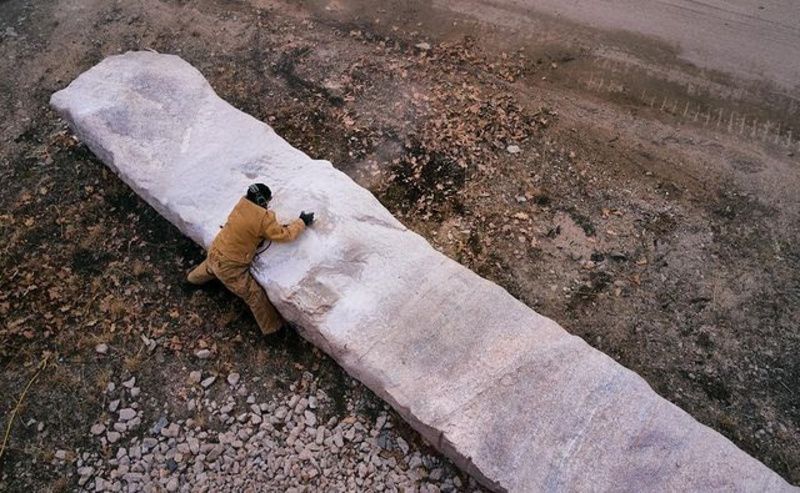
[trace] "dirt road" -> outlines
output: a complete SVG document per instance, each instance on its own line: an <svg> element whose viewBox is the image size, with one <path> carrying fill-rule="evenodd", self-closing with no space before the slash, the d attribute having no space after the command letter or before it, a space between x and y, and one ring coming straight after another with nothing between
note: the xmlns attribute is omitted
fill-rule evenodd
<svg viewBox="0 0 800 493"><path fill-rule="evenodd" d="M467 13L492 22L506 23L510 21L519 26L541 21L542 15L563 19L606 31L625 31L657 39L674 48L679 57L699 67L722 72L741 78L777 85L779 90L800 96L800 5L792 0L708 0L704 1L688 0L568 0L528 0L462 1L438 0L436 4L458 12Z"/></svg>
<svg viewBox="0 0 800 493"><path fill-rule="evenodd" d="M0 238L0 395L18 396L45 355L52 362L30 389L1 464L0 489L14 491L75 488L75 461L52 460L57 450L115 456L87 432L107 415L107 383L137 378L143 423L157 422L162 414L201 421L209 417L188 409L181 376L193 370L222 377L233 370L259 382L260 399L278 397L310 371L334 402L325 417L374 421L378 403L327 359L298 341L263 342L245 308L220 287L195 291L182 286L183 274L204 255L140 200L67 132L46 104L51 94L106 56L126 50L147 49L178 54L200 69L223 99L271 125L292 144L316 158L328 159L380 198L395 215L446 254L507 289L513 295L643 376L654 389L793 482L800 482L800 230L800 108L796 94L708 68L664 40L624 31L597 29L567 18L566 12L583 3L568 3L562 16L533 14L513 3L344 0L293 2L266 1L162 0L110 3L104 0L3 1L0 16ZM444 484L434 467L404 465L403 474L411 482ZM196 361L195 350L213 348L214 360ZM15 401L0 400L3 428ZM404 440L424 450L418 436L405 429ZM766 2L761 23L777 15ZM98 343L111 347L107 356L96 351Z"/></svg>

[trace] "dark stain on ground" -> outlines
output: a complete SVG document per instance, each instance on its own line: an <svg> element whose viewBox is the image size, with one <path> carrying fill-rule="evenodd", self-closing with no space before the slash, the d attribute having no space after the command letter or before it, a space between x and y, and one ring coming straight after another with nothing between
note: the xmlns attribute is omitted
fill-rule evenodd
<svg viewBox="0 0 800 493"><path fill-rule="evenodd" d="M380 199L392 208L399 208L405 212L411 211L419 205L420 201L425 201L430 205L432 210L439 211L442 204L454 198L457 192L463 188L467 174L466 170L441 153L427 149L418 142L413 142L405 147L405 154L400 162L393 167L393 182L382 192Z"/></svg>
<svg viewBox="0 0 800 493"><path fill-rule="evenodd" d="M76 272L83 275L92 276L96 275L102 272L112 257L110 254L92 249L78 249L73 253L71 265Z"/></svg>

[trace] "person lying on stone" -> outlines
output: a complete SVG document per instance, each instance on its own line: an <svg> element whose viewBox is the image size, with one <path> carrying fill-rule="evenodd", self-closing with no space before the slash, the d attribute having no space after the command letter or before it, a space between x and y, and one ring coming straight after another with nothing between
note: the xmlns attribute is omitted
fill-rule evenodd
<svg viewBox="0 0 800 493"><path fill-rule="evenodd" d="M253 314L263 334L271 334L278 331L285 323L249 270L251 262L263 242L288 242L294 240L305 228L314 222L314 213L301 212L300 217L287 225L282 225L277 222L275 213L267 208L272 197L271 190L265 184L257 183L249 187L245 197L241 198L228 217L227 221L212 243L206 259L189 273L187 278L190 283L199 285L218 278L228 289L246 302Z"/></svg>

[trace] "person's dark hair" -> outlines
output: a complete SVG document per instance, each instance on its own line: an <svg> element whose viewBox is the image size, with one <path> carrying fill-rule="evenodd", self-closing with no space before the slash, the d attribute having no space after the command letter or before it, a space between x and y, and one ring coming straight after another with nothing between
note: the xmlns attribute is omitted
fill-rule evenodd
<svg viewBox="0 0 800 493"><path fill-rule="evenodd" d="M262 183L254 183L248 187L246 197L250 201L262 207L267 207L268 203L271 199L272 195L270 188L266 185Z"/></svg>

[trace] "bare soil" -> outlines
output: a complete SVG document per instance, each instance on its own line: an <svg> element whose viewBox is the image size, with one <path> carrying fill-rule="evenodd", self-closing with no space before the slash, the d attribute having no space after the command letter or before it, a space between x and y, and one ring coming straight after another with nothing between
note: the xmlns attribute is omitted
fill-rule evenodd
<svg viewBox="0 0 800 493"><path fill-rule="evenodd" d="M655 390L796 484L800 483L800 262L800 165L791 131L799 119L792 95L764 98L763 88L736 92L735 82L711 73L703 91L686 89L698 75L684 66L680 82L651 68L673 64L672 55L651 43L638 46L649 67L601 56L580 42L542 33L515 38L495 25L410 2L311 2L142 0L137 2L0 0L0 4L0 219L0 422L4 431L17 399L42 359L49 363L27 393L0 464L0 489L12 491L73 489L76 479L51 464L55 449L94 448L86 432L102 410L105 384L132 375L154 395L153 408L182 399L170 390L171 375L199 364L222 375L231 370L263 378L265 394L313 371L329 395L360 402L357 409L338 412L373 413L383 405L327 358L296 337L278 341L262 341L244 305L222 288L190 289L182 278L204 253L138 198L73 138L48 106L49 95L110 54L141 48L178 54L197 67L226 101L268 123L291 143L313 157L329 160L379 197L386 207L441 251L507 289L512 294L644 377ZM771 116L775 127L768 131L726 118L728 114ZM219 357L200 364L191 355L199 347L213 347ZM142 336L159 342L156 351L147 351ZM94 351L101 341L112 348L106 357ZM424 446L411 430L407 440ZM713 112L725 106L725 120Z"/></svg>

